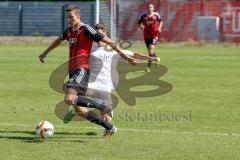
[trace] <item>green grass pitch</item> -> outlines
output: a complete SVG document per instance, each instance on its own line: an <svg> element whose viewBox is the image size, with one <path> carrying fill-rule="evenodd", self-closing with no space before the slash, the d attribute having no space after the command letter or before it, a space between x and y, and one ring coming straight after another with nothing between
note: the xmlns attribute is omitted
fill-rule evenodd
<svg viewBox="0 0 240 160"><path fill-rule="evenodd" d="M0 160L38 160L95 159L99 160L110 159L155 159L174 160L172 159L191 160L196 159L203 160L210 159L214 160L239 159L240 155L240 82L240 47L226 47L218 45L208 46L157 46L157 52L161 57L161 63L168 68L168 72L160 79L173 84L173 90L167 94L156 97L137 98L137 103L135 107L128 107L126 103L120 99L119 105L116 109L113 123L119 128L119 132L113 136L109 141L101 138L103 132L102 128L84 121L75 121L65 125L54 115L55 104L63 99L63 95L54 91L49 87L48 79L53 70L64 62L68 58L67 47L62 46L53 51L43 65L38 60L38 55L48 46L38 45L0 45L0 142ZM36 123L42 120L48 120L54 124L56 133L52 138L44 140L37 139L34 134ZM180 120L172 119L165 119L135 118L139 114L148 115L155 113L169 115L188 115L191 119L180 117ZM139 44L133 46L132 50L147 52L144 45ZM147 90L149 86L140 88Z"/></svg>

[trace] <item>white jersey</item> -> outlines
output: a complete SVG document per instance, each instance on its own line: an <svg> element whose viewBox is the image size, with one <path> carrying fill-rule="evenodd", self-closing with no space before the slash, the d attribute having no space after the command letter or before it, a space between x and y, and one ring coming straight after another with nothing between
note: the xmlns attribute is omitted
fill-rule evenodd
<svg viewBox="0 0 240 160"><path fill-rule="evenodd" d="M123 58L115 51L106 51L103 47L99 47L96 51L96 47L91 53L90 56L90 68L89 66L90 74L88 84L88 88L96 90L98 90L106 92L110 92L117 86L119 78L116 68L119 61L123 60ZM124 53L129 56L133 56L135 54L132 52L124 49Z"/></svg>

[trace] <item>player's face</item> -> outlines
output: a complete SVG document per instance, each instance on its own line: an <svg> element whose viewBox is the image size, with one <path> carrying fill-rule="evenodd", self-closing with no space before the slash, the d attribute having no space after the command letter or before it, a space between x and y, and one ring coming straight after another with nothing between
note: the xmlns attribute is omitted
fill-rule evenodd
<svg viewBox="0 0 240 160"><path fill-rule="evenodd" d="M67 12L67 21L69 26L72 27L76 27L77 26L79 22L79 17L80 19L79 15L78 15L73 11L69 11L71 12Z"/></svg>
<svg viewBox="0 0 240 160"><path fill-rule="evenodd" d="M154 11L154 7L151 3L149 6L148 4L148 10L150 13Z"/></svg>
<svg viewBox="0 0 240 160"><path fill-rule="evenodd" d="M100 41L97 43L99 47L101 47L105 46L105 43L104 43ZM97 29L98 32L101 33L106 36L106 33L101 29Z"/></svg>

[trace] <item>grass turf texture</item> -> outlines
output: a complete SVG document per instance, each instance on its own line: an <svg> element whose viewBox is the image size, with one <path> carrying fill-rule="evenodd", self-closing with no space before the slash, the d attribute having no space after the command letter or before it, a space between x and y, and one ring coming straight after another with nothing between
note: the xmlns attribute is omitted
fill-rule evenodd
<svg viewBox="0 0 240 160"><path fill-rule="evenodd" d="M102 128L84 121L76 122L65 125L54 115L55 104L63 99L63 95L54 91L49 87L48 80L49 76L56 67L65 62L68 56L67 47L62 46L53 51L43 65L38 60L38 56L47 46L38 45L0 45L0 86L1 90L0 95L0 159L8 160L23 159L56 159L60 160L69 159L184 159L239 159L240 125L240 103L239 99L240 87L239 81L240 77L240 48L224 47L215 45L202 47L192 46L161 46L157 47L157 53L161 55L161 63L168 68L168 72L160 79L172 84L175 88L169 93L158 97L148 98L137 98L137 106L129 107L120 99L119 107L115 110L114 124L119 128L119 132L109 140L102 139ZM36 124L42 120L48 120L54 124L56 132L53 138L40 141L34 134ZM186 119L177 120L167 119L160 119L156 121L143 117L139 118L133 117L139 113L149 115L155 113L162 113L166 115L188 114L191 109L191 121ZM133 46L132 50L147 52L144 45L139 44ZM140 88L148 90L147 86Z"/></svg>

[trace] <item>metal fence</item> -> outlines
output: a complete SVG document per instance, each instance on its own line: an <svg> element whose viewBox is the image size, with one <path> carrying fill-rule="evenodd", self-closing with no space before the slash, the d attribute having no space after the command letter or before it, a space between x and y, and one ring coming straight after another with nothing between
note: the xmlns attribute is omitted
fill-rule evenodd
<svg viewBox="0 0 240 160"><path fill-rule="evenodd" d="M58 3L52 2L0 2L0 35L43 35L47 36L52 35L58 35L63 32L67 25L65 15L65 8L71 3L63 2L56 2ZM81 12L81 20L85 23L90 25L94 25L95 21L95 2L76 2L71 4L79 5Z"/></svg>
<svg viewBox="0 0 240 160"><path fill-rule="evenodd" d="M164 41L176 41L199 40L206 35L211 35L214 31L218 40L240 42L240 0L157 0L100 0L99 16L99 20L105 24L109 33L112 38L117 37L117 39L139 40L143 39L142 31L138 29L137 22L137 17L146 10L149 3L154 3L156 12L159 12L163 20L163 29L159 36L160 39ZM0 2L0 35L59 35L67 26L65 15L65 9L70 3L68 2ZM92 25L95 25L96 13L95 1L82 2L70 2L73 4L78 5L81 10L81 20L85 23ZM202 17L212 18L213 17L217 18L214 25L211 24L209 19L198 19ZM214 29L215 25L216 23L217 29Z"/></svg>

